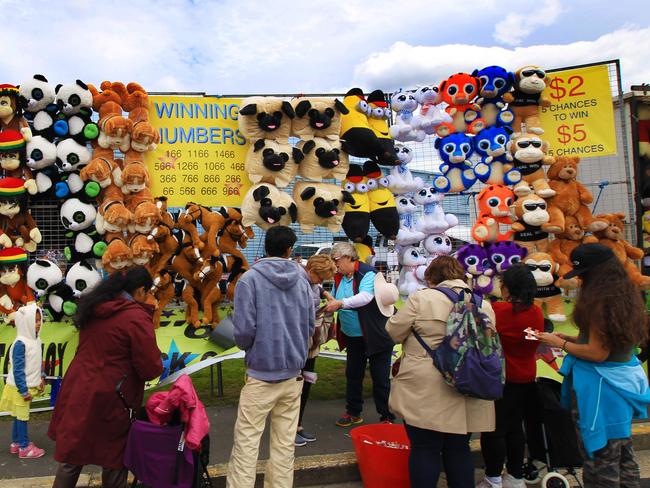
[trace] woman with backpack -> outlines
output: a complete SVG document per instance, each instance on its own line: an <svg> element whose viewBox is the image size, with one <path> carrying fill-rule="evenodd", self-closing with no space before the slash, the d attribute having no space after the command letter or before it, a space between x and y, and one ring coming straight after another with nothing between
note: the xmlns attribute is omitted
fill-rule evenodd
<svg viewBox="0 0 650 488"><path fill-rule="evenodd" d="M485 464L485 479L478 484L476 488L524 488L523 471L525 440L522 424L527 406L531 405L531 398L536 398L536 352L539 341L526 339L525 329L530 328L540 332L544 331L544 317L541 309L533 303L537 288L535 279L532 273L525 265L520 264L509 267L503 274L501 289L503 301L492 303L496 318L496 326L505 359L505 367L506 381L502 398L495 402L496 420L496 430L492 432L484 432L481 436L481 450ZM508 473L502 478L502 472L506 456Z"/></svg>
<svg viewBox="0 0 650 488"><path fill-rule="evenodd" d="M578 335L574 337L556 333L541 333L537 336L542 343L567 352L559 372L565 377L562 389L562 403L565 408L572 408L580 434L584 461L583 478L585 486L596 488L619 486L640 486L640 471L634 455L631 436L631 423L633 418L647 418L647 406L650 402L650 394L647 377L633 352L636 345L643 344L647 337L648 323L644 302L638 289L630 279L626 269L610 248L597 244L583 244L570 253L573 269L564 278L581 277L581 287L574 310L573 319L578 328Z"/></svg>
<svg viewBox="0 0 650 488"><path fill-rule="evenodd" d="M463 395L446 383L442 375L434 365L431 356L419 342L415 333L432 349L438 347L446 336L448 319L454 307L452 300L436 287L449 289L458 294L467 289L464 270L457 260L449 256L438 256L425 271L425 278L430 287L413 293L395 315L388 321L386 330L395 342L402 344L402 356L399 371L392 381L389 405L393 413L404 419L405 426L411 445L409 460L410 483L413 488L420 488L436 486L444 462L448 486L452 488L474 488L474 468L469 445L470 433L495 430L494 402ZM491 305L484 300L479 308L493 323L494 315Z"/></svg>

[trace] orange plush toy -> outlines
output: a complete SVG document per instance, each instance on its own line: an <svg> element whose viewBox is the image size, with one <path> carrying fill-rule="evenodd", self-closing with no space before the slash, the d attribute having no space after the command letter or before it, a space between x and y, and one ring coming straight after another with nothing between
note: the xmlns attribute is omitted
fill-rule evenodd
<svg viewBox="0 0 650 488"><path fill-rule="evenodd" d="M159 142L159 134L149 122L148 112L149 106L148 94L140 84L133 82L129 83L126 87L121 83L115 82L111 84L111 88L119 94L121 98L122 106L129 114L129 118L133 123L133 128L131 134L131 149L141 153L154 150Z"/></svg>
<svg viewBox="0 0 650 488"><path fill-rule="evenodd" d="M479 243L506 240L512 239L512 231L510 227L512 223L510 208L514 201L514 194L512 190L502 185L491 185L484 188L477 197L478 211L479 216L471 231L473 239ZM501 232L500 228L500 224L508 227L505 232Z"/></svg>
<svg viewBox="0 0 650 488"><path fill-rule="evenodd" d="M121 239L115 238L109 242L105 251L102 257L102 264L104 269L108 274L112 274L117 271L123 270L129 268L133 263L133 254L130 247Z"/></svg>
<svg viewBox="0 0 650 488"><path fill-rule="evenodd" d="M632 261L642 259L644 255L643 250L633 246L629 242L623 238L624 232L624 224L623 220L626 214L620 213L615 213L611 214L602 214L596 215L596 219L608 221L608 227L600 231L594 232L594 236L598 238L600 244L604 245L612 249L614 253L623 264L626 269L631 280L643 290L650 289L650 276L645 276L641 274L638 268Z"/></svg>
<svg viewBox="0 0 650 488"><path fill-rule="evenodd" d="M543 228L550 232L565 232L565 217L574 216L582 228L589 232L593 232L604 229L608 226L608 222L594 218L591 211L587 205L593 202L593 195L584 185L577 180L579 157L558 157L551 165L547 173L550 187L556 192L555 196L547 200L549 214L551 219Z"/></svg>
<svg viewBox="0 0 650 488"><path fill-rule="evenodd" d="M565 228L564 232L556 234L550 245L550 253L554 260L560 265L558 273L560 277L558 281L558 286L565 289L577 289L579 285L578 279L574 278L566 280L562 277L573 269L570 258L571 253L579 244L597 243L598 239L593 236L585 236L585 231L574 216L567 216L565 219Z"/></svg>

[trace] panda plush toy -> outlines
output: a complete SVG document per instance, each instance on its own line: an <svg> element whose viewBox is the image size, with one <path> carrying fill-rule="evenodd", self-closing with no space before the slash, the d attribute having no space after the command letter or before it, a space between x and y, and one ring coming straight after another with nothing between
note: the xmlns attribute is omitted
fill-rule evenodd
<svg viewBox="0 0 650 488"><path fill-rule="evenodd" d="M31 78L22 82L19 86L19 100L25 110L24 115L31 126L33 136L43 136L50 141L68 134L68 125L64 115L59 113L59 108L55 102L56 96L54 88L43 75L37 74Z"/></svg>
<svg viewBox="0 0 650 488"><path fill-rule="evenodd" d="M85 295L93 289L102 279L100 273L93 267L85 261L79 261L68 269L65 276L65 282L72 290L75 298L79 298Z"/></svg>
<svg viewBox="0 0 650 488"><path fill-rule="evenodd" d="M96 259L101 258L106 249L106 243L102 241L95 228L94 223L96 216L96 209L92 204L84 202L77 198L70 198L63 203L60 210L60 219L62 224L66 231L65 236L72 241L71 244L65 247L64 251L66 258L69 262L78 262L83 260Z"/></svg>
<svg viewBox="0 0 650 488"><path fill-rule="evenodd" d="M81 179L80 172L91 160L91 152L86 145L81 145L73 139L69 138L58 141L56 148L56 165L62 180L56 183L54 193L57 198L63 198L85 196L93 198L99 195L101 188L99 184L93 181L89 181L85 182Z"/></svg>
<svg viewBox="0 0 650 488"><path fill-rule="evenodd" d="M64 85L59 85L55 88L56 98L55 102L58 108L66 118L68 129L67 136L82 144L96 139L99 135L99 130L98 125L91 121L92 111L93 97L91 92L86 84L80 80L76 80L76 82Z"/></svg>
<svg viewBox="0 0 650 488"><path fill-rule="evenodd" d="M72 300L73 296L72 291L64 282L62 272L58 265L53 261L47 258L38 259L28 267L26 277L28 286L33 290L36 297L42 304L42 306L51 316L53 320L59 321L65 316L71 316L75 313L76 309Z"/></svg>
<svg viewBox="0 0 650 488"><path fill-rule="evenodd" d="M42 135L36 135L26 144L26 163L28 167L32 172L37 186L37 192L33 198L45 198L50 196L51 191L58 180L58 171L55 165L57 157L57 148L55 144Z"/></svg>

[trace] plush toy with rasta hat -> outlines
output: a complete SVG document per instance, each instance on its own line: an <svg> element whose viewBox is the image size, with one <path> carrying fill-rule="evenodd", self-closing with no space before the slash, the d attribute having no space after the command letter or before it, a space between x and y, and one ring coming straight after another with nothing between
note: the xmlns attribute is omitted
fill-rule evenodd
<svg viewBox="0 0 650 488"><path fill-rule="evenodd" d="M383 174L377 163L370 161L366 161L363 166L364 176L366 177L368 188L369 208L371 221L377 230L389 239L394 239L399 231L400 221L394 197L388 187L388 180Z"/></svg>
<svg viewBox="0 0 650 488"><path fill-rule="evenodd" d="M19 132L12 130L0 131L0 168L4 171L6 176L21 178L25 179L25 186L30 194L35 194L39 191L31 171L27 166L26 161L26 143L24 138Z"/></svg>
<svg viewBox="0 0 650 488"><path fill-rule="evenodd" d="M28 141L33 136L27 120L22 115L23 111L19 99L19 90L16 86L9 84L0 84L0 132L11 130L19 132L24 139Z"/></svg>
<svg viewBox="0 0 650 488"><path fill-rule="evenodd" d="M25 266L27 265L28 257L25 250L17 247L12 247L0 251L0 312L7 315L5 321L9 322L13 320L13 315L20 306L36 301L35 300L32 290L29 288L25 279Z"/></svg>
<svg viewBox="0 0 650 488"><path fill-rule="evenodd" d="M22 247L31 252L35 251L37 246L42 240L42 236L27 206L27 194L24 185L24 181L18 178L7 177L0 180L0 225L2 229L0 231L0 244L5 247L17 246Z"/></svg>
<svg viewBox="0 0 650 488"><path fill-rule="evenodd" d="M367 180L365 177L362 166L357 165L350 165L346 178L341 187L352 195L354 203L350 202L345 205L345 214L343 218L342 225L344 232L349 239L354 242L361 242L368 235L370 222L370 212Z"/></svg>

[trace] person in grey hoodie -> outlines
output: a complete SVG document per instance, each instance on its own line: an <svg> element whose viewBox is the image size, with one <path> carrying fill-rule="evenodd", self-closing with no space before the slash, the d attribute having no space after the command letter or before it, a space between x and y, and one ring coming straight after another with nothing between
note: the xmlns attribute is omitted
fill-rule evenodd
<svg viewBox="0 0 650 488"><path fill-rule="evenodd" d="M308 341L314 331L315 313L310 283L304 270L299 264L289 259L296 240L296 234L288 227L278 226L269 229L265 237L265 249L267 257L258 261L240 278L235 289L233 322L235 343L245 352L246 382L240 394L237 419L234 430L234 441L228 468L227 487L240 488L254 488L260 440L268 415L271 414L270 457L266 466L265 487L289 488L293 486L294 445L303 381L301 370L307 358Z"/></svg>

